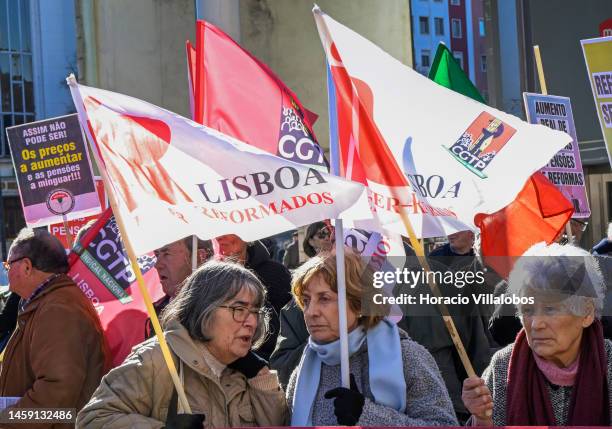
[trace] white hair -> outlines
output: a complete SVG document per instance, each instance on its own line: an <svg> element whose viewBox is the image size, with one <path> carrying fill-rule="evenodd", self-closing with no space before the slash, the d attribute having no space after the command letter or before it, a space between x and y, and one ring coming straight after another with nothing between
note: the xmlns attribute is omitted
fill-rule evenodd
<svg viewBox="0 0 612 429"><path fill-rule="evenodd" d="M603 309L605 293L605 283L597 259L583 249L572 245L562 245L555 243L548 245L543 242L534 245L525 252L516 262L508 280L508 294L522 295L527 288L541 292L559 292L570 295L564 303L565 307L573 314L579 316L587 315L591 303L594 307L596 317L600 317ZM564 290L569 285L571 291ZM580 276L582 270L584 270L584 275Z"/></svg>

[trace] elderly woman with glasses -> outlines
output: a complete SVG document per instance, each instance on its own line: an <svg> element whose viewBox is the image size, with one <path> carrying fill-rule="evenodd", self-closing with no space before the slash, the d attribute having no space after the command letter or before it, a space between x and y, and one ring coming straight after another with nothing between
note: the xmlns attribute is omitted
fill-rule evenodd
<svg viewBox="0 0 612 429"><path fill-rule="evenodd" d="M341 387L340 375L339 312L336 279L336 259L334 254L323 253L309 260L294 273L292 288L296 301L303 310L309 338L300 362L290 378L287 391L288 403L292 413L291 426L329 426L338 425L379 426L448 426L457 424L450 399L435 361L427 350L413 341L391 321L384 316L389 308L372 308L368 315L361 315L362 306L373 306L372 276L360 257L347 250L345 257L345 279L347 294L347 315L350 373L350 388Z"/></svg>
<svg viewBox="0 0 612 429"><path fill-rule="evenodd" d="M497 352L481 378L473 377L464 380L462 397L466 407L472 414L471 422L476 425L609 426L612 416L612 342L604 339L600 320L605 292L603 278L596 260L587 252L574 246L539 243L528 250L516 263L509 277L508 294L518 298L518 313L523 327L513 343Z"/></svg>
<svg viewBox="0 0 612 429"><path fill-rule="evenodd" d="M287 406L275 372L269 370L266 362L250 350L266 336L267 320L261 309L265 300L265 289L255 275L238 264L223 262L208 262L191 275L176 297L167 307L162 318L166 338L179 373L192 414L181 414L177 405L177 394L167 368L157 339L153 338L136 347L124 363L107 374L89 402L78 415L77 426L87 428L115 428L136 427L159 428L186 428L283 425L286 419Z"/></svg>

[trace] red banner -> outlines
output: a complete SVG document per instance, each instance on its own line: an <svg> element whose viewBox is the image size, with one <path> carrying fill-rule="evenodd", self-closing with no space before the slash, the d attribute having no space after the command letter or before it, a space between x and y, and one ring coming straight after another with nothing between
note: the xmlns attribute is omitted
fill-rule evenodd
<svg viewBox="0 0 612 429"><path fill-rule="evenodd" d="M119 365L130 352L133 346L145 340L145 323L148 316L143 298L137 289L136 278L131 268L112 212L109 207L100 217L90 230L85 234L80 243L76 243L69 257L70 269L69 274L94 306L98 314L109 348L113 367ZM153 301L160 299L163 295L157 272L154 268L155 258L151 253L138 258L138 262L148 289Z"/></svg>

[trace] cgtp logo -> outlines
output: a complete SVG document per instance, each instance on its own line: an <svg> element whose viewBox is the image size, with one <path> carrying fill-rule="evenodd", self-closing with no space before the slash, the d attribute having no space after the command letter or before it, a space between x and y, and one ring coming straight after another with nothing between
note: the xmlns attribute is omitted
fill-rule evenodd
<svg viewBox="0 0 612 429"><path fill-rule="evenodd" d="M322 150L316 141L308 128L304 123L301 111L295 102L291 100L292 106L282 106L280 132L278 144L278 154L282 157L298 163L309 165L325 166L326 162Z"/></svg>
<svg viewBox="0 0 612 429"><path fill-rule="evenodd" d="M472 123L457 141L451 147L445 147L453 157L472 172L482 179L488 177L483 171L498 154L505 145L516 132L516 130L499 119L486 112L482 112Z"/></svg>

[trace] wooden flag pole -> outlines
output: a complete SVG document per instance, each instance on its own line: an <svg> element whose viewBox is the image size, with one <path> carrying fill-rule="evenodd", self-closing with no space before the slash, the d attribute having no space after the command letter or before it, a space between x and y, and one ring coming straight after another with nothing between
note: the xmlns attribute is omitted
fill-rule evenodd
<svg viewBox="0 0 612 429"><path fill-rule="evenodd" d="M138 286L142 295L148 314L150 318L157 338L159 342L162 353L178 395L179 404L185 413L191 414L191 409L188 402L173 359L166 341L149 293L145 286L143 277L139 266L137 262L137 258L131 243L118 207L115 195L110 184L104 165L100 160L96 147L92 147L92 151L95 161L99 168L110 204L112 210L115 217L128 258L132 269L135 274ZM72 73L67 79L69 86L73 87L72 93L75 98L75 104L81 120L87 120L83 115L83 102L78 91L76 79ZM91 142L96 142L87 127L83 127Z"/></svg>
<svg viewBox="0 0 612 429"><path fill-rule="evenodd" d="M533 45L535 61L541 89L541 93L544 95L548 95L547 89L540 52L539 45ZM571 219L565 225L566 234L569 242L571 243L573 240L573 236L570 225Z"/></svg>
<svg viewBox="0 0 612 429"><path fill-rule="evenodd" d="M533 47L537 70L541 89L541 93L544 95L548 95L543 69L540 52L539 45L534 45Z"/></svg>
<svg viewBox="0 0 612 429"><path fill-rule="evenodd" d="M403 207L400 207L399 214L408 234L411 244L420 263L425 273L430 289L436 297L442 297L441 293L437 285L433 279L433 276L427 275L431 270L429 263L426 258L423 243L417 238L411 223ZM452 318L446 305L440 301L438 307L440 311L445 325L458 353L468 377L476 376L476 374ZM394 191L391 192L393 198L398 198Z"/></svg>

